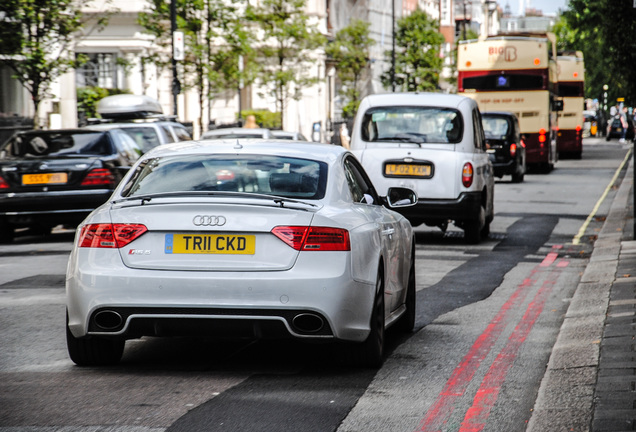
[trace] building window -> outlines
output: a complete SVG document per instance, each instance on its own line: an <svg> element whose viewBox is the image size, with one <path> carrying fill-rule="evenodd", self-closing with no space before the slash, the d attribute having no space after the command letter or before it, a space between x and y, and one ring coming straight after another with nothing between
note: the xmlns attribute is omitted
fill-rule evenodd
<svg viewBox="0 0 636 432"><path fill-rule="evenodd" d="M76 71L76 78L78 87L85 87L92 86L112 89L118 88L117 77L117 55L114 53L85 53L89 60L78 69Z"/></svg>

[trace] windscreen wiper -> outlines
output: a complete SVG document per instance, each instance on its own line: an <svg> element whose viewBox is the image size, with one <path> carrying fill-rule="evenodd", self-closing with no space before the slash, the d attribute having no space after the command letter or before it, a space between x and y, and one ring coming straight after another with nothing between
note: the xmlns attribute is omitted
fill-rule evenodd
<svg viewBox="0 0 636 432"><path fill-rule="evenodd" d="M426 143L427 139L426 135L422 134L414 133L399 133L394 136L384 137L380 138L380 141L397 141L413 143L418 144Z"/></svg>

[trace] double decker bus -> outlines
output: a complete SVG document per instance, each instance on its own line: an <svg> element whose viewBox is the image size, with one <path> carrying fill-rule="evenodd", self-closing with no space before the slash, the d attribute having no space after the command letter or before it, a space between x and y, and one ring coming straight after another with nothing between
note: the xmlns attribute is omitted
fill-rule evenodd
<svg viewBox="0 0 636 432"><path fill-rule="evenodd" d="M560 157L572 157L580 159L582 154L582 146L584 98L584 60L582 51L561 52L557 57L558 83L558 94L563 103L563 110L558 113L557 149Z"/></svg>
<svg viewBox="0 0 636 432"><path fill-rule="evenodd" d="M526 149L526 162L529 167L533 167L542 172L549 172L558 159L556 143L557 121L557 110L560 105L557 101L556 39L553 34L547 33L540 36L522 34L493 36L478 40L460 41L457 60L458 80L458 93L476 100L482 112L508 111L517 115L520 125L520 130Z"/></svg>

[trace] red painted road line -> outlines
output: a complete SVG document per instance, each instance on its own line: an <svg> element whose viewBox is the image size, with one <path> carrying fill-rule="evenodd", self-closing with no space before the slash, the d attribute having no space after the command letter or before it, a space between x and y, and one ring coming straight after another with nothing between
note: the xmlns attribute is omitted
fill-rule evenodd
<svg viewBox="0 0 636 432"><path fill-rule="evenodd" d="M428 411L426 416L422 419L416 432L433 432L440 431L451 415L454 408L455 401L464 394L467 387L483 360L487 356L495 342L509 321L509 313L525 299L529 288L537 281L533 279L527 278L518 287L508 300L501 308L485 330L478 338L452 374L434 403ZM548 262L552 263L557 258L549 254L541 264L533 269L530 276L534 276L541 266ZM559 249L558 245L552 249Z"/></svg>
<svg viewBox="0 0 636 432"><path fill-rule="evenodd" d="M526 297L529 288L534 284L535 280L527 278L518 287L489 324L485 331L480 335L471 348L456 368L426 416L421 422L417 431L425 432L441 430L452 412L455 400L464 394L467 387L483 360L489 353L496 340L506 326L509 319L509 313L520 305ZM537 271L533 270L532 275Z"/></svg>
<svg viewBox="0 0 636 432"><path fill-rule="evenodd" d="M512 333L506 345L493 362L474 398L472 407L467 412L458 432L481 432L485 426L492 408L496 402L501 388L509 371L515 360L519 350L529 334L542 311L549 295L558 278L559 274L553 273L543 284L528 307L521 320ZM557 264L557 268L562 268L566 266Z"/></svg>

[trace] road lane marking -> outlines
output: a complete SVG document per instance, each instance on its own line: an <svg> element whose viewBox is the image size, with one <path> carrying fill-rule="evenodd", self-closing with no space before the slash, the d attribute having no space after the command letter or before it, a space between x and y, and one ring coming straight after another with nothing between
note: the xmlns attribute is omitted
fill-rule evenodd
<svg viewBox="0 0 636 432"><path fill-rule="evenodd" d="M469 408L458 432L479 432L483 430L492 409L498 398L499 393L509 371L513 364L522 345L525 341L539 316L543 310L548 297L557 281L559 273L553 271L544 282L525 312L522 318L513 331L506 345L497 356L485 376L473 400L473 405ZM558 269L564 267L557 265Z"/></svg>
<svg viewBox="0 0 636 432"><path fill-rule="evenodd" d="M478 338L455 369L426 415L420 422L416 432L429 432L442 430L452 414L457 400L462 397L482 362L491 351L495 343L511 319L511 312L518 308L537 281L536 274L545 270L546 263L553 263L556 259L551 251L541 263L533 268L529 275L517 288L500 309L484 331ZM538 293L545 292L544 288L553 286L560 273L559 271L552 283L544 282ZM538 294L529 306L524 318L530 309L534 312ZM552 250L560 249L562 245L555 245ZM558 272L551 270L551 274Z"/></svg>
<svg viewBox="0 0 636 432"><path fill-rule="evenodd" d="M580 240L583 236L588 226L591 221L595 216L603 201L604 201L615 182L619 174L627 162L631 154L632 149L630 148L621 164L616 171L613 177L609 183L605 190L597 202L595 206L573 239L572 244L576 245L580 244Z"/></svg>

